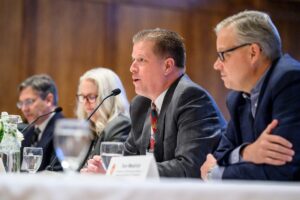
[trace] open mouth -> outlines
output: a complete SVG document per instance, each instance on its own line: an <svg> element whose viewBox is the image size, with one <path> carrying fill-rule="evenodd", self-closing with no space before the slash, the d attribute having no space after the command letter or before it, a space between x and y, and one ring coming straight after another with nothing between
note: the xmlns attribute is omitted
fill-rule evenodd
<svg viewBox="0 0 300 200"><path fill-rule="evenodd" d="M132 79L134 83L140 80L141 79L134 78Z"/></svg>

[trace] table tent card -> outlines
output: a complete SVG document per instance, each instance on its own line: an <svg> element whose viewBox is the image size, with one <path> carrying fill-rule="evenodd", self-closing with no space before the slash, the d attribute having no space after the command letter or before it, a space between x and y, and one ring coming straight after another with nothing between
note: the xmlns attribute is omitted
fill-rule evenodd
<svg viewBox="0 0 300 200"><path fill-rule="evenodd" d="M134 179L144 179L148 178L155 179L159 179L159 176L157 166L154 158L153 155L147 155L145 156L133 156L113 157L111 160L108 168L106 174L107 176L124 177Z"/></svg>

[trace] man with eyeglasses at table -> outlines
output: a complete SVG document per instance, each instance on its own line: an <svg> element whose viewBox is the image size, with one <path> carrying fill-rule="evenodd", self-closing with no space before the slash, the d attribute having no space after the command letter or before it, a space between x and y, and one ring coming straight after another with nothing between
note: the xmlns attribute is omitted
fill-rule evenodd
<svg viewBox="0 0 300 200"><path fill-rule="evenodd" d="M300 94L300 63L286 54L282 55L280 36L274 24L266 13L255 11L244 11L225 19L216 26L215 30L217 37L217 44L218 58L214 65L215 70L219 71L226 87L235 90L228 95L227 104L231 119L217 149L213 155L209 154L205 162L200 169L202 179L238 179L261 180L274 180L291 181L300 180Z"/></svg>
<svg viewBox="0 0 300 200"><path fill-rule="evenodd" d="M54 110L57 106L58 97L56 85L50 76L43 74L35 75L28 78L19 85L19 100L17 106L22 112L24 116L29 124L31 123L40 116L48 113ZM48 164L52 166L50 170L59 171L62 169L59 162L55 157L55 154L53 144L53 140L54 124L57 119L63 118L62 113L53 113L42 117L38 120L24 132L24 139L22 142L22 149L25 147L43 147L43 157L41 165L39 171L47 169Z"/></svg>

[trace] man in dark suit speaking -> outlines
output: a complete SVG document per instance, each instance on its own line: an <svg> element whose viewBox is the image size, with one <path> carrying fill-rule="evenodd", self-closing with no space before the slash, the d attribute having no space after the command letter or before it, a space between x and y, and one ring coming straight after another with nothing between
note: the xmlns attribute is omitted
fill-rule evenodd
<svg viewBox="0 0 300 200"><path fill-rule="evenodd" d="M226 87L234 91L228 95L227 104L231 118L226 133L222 135L219 147L214 155L208 155L205 163L201 168L202 179L239 179L262 180L300 180L300 82L300 63L287 55L282 55L281 48L281 41L278 31L268 15L262 12L254 11L245 11L221 21L216 27L218 58L214 65L215 69L219 71Z"/></svg>
<svg viewBox="0 0 300 200"><path fill-rule="evenodd" d="M214 101L206 91L198 85L191 81L185 73L185 48L181 37L176 33L168 30L160 29L154 29L150 30L144 30L136 34L133 38L132 64L130 69L135 90L138 95L131 102L130 114L132 122L132 129L125 144L125 155L145 155L147 151L153 153L156 160L160 176L169 177L200 177L199 168L204 161L206 154L214 149L219 141L221 129L226 124ZM86 171L94 172L101 171L99 168L99 156L90 161Z"/></svg>
<svg viewBox="0 0 300 200"><path fill-rule="evenodd" d="M19 100L16 106L22 111L24 116L29 124L33 122L32 126L27 127L23 132L24 136L24 140L22 142L22 147L42 147L43 149L43 157L41 165L38 171L45 170L47 166L51 164L52 170L61 170L59 162L55 157L55 154L53 144L53 137L54 125L56 120L63 117L61 113L52 113L47 115L47 113L54 111L57 106L58 97L56 85L50 76L42 74L40 75L35 75L28 78L20 84L19 89ZM43 117L39 116L46 115ZM35 121L38 117L39 119Z"/></svg>

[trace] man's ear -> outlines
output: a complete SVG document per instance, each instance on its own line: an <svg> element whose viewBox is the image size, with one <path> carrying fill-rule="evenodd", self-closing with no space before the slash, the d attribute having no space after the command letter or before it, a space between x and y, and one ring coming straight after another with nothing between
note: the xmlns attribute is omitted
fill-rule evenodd
<svg viewBox="0 0 300 200"><path fill-rule="evenodd" d="M48 93L45 99L45 100L47 104L47 105L51 106L54 105L54 95L52 93Z"/></svg>
<svg viewBox="0 0 300 200"><path fill-rule="evenodd" d="M174 69L175 65L175 60L172 58L167 58L166 60L165 58L164 65L164 75L166 76L170 74Z"/></svg>
<svg viewBox="0 0 300 200"><path fill-rule="evenodd" d="M253 62L257 62L257 59L258 61L262 52L262 49L261 48L258 44L254 43L252 45L251 43L250 50L251 61Z"/></svg>

